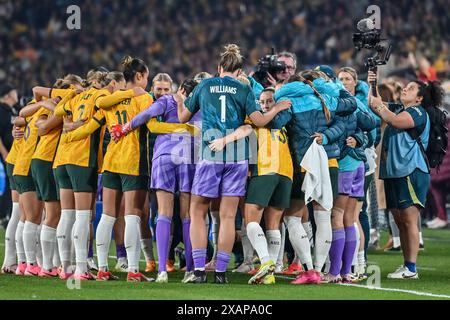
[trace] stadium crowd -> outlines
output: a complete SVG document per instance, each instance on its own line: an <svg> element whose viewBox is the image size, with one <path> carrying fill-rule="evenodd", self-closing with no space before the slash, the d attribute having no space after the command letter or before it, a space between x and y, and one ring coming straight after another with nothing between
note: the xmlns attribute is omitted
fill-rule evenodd
<svg viewBox="0 0 450 320"><path fill-rule="evenodd" d="M444 1L430 3L405 1L383 5L382 22L387 37L396 45L389 64L378 72L380 97L370 93L368 84L377 76L364 68L364 53L355 53L350 35L354 32L356 5L345 2L252 2L243 4L233 1L216 4L206 1L187 4L174 1L94 2L60 0L28 6L28 1L7 2L0 4L0 21L9 27L1 28L0 101L9 118L20 97L28 95L32 86L34 100L23 108L14 122L14 146L9 125L2 126L1 150L13 191L13 206L15 246L7 236L3 272L48 277L108 280L115 278L108 267L108 250L114 226L118 259L117 270L128 271L128 281L149 280L138 270L141 248L147 260L146 271L156 271L152 238L144 212L157 203L156 242L159 262L157 282L168 282L167 273L173 270L173 256L180 241L184 243L186 270L185 282L206 283L206 271L216 271L215 282L224 283L231 250L244 252L235 271L254 273L248 283L275 284L274 272L299 275L292 283L357 282L365 279L368 243L377 247L381 225L379 212L386 213L392 236L386 250L404 250L404 265L387 276L395 279L417 278L416 264L417 250L423 247L418 208L423 209L432 229L448 226L445 208L448 188L449 157L444 158L441 175L431 169L430 207L424 206L430 180L430 164L424 154L438 121L430 115L449 104L441 100L449 91L448 35L443 32L448 21L436 12L445 10ZM279 156L263 160L258 148L256 167L246 187L248 158L234 160L221 169L210 163L203 150L221 151L229 143L249 135L249 128L256 131L259 138L272 135L279 145ZM306 207L300 186L311 171L303 162L310 150L313 136L322 148L328 179L330 199L316 198ZM201 114L202 122L202 159L195 167L174 165L167 151L174 147L167 138L181 131L197 135L195 124ZM277 56L287 64L285 71L273 75L273 88L264 88L241 70L251 71L259 58L268 52L271 45L287 50ZM92 205L97 187L103 187L103 213L95 236L100 270L93 259ZM79 4L82 10L81 31L66 30L64 9L71 4ZM237 45L226 45L218 65L212 62L212 50L235 40L245 51L245 61ZM149 164L144 126L158 135ZM207 129L236 130L224 138L209 138ZM205 242L209 215L212 220L213 253ZM264 210L271 211L264 221L267 240L258 239L264 230L259 226ZM122 61L122 72L114 72L119 60L128 52L143 59L126 57ZM237 246L232 234L239 205L236 237L243 244ZM102 138L112 136L103 160ZM255 250L262 265L255 270L252 259ZM262 164L284 159L268 169ZM289 266L284 269L285 241ZM237 113L238 120L226 114L227 109ZM97 183L97 169L102 169L102 181ZM217 104L217 114L205 108ZM396 157L396 152L410 151L403 157ZM419 16L428 23L413 23ZM147 189L156 190L151 197L147 198ZM273 191L260 192L271 184ZM87 74L86 80L72 74ZM75 258L70 254L73 239ZM42 248L34 244L36 235ZM89 271L99 269L96 277ZM238 201L245 196L245 206ZM152 79L148 95L148 79ZM74 261L77 269L69 269ZM220 202L209 200L222 197Z"/></svg>
<svg viewBox="0 0 450 320"><path fill-rule="evenodd" d="M85 73L93 66L103 65L112 69L125 54L132 53L148 62L155 72L169 72L178 84L195 70L215 71L210 63L210 58L221 44L232 41L246 49L246 67L251 68L263 54L267 54L272 46L281 51L288 49L299 57L299 63L304 69L320 64L353 66L360 71L364 60L360 54L355 54L351 37L359 17L363 17L365 8L370 4L382 5L381 16L382 25L385 35L396 45L387 71L410 66L409 52L420 52L428 58L438 73L448 73L449 42L448 19L440 13L447 10L446 0L426 1L416 0L412 1L404 0L392 2L376 1L366 1L350 2L342 0L334 1L198 1L192 2L159 0L115 1L47 0L43 1L7 0L0 3L0 79L14 84L21 94L25 94L28 87L38 84L50 85L56 77L66 72ZM68 30L66 26L66 7L75 3L81 7L81 31Z"/></svg>

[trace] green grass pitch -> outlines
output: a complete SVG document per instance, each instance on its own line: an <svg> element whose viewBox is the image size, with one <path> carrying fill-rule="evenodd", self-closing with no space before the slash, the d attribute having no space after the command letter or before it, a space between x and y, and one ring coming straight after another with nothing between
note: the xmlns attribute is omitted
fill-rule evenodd
<svg viewBox="0 0 450 320"><path fill-rule="evenodd" d="M425 244L425 251L420 252L418 266L420 280L386 280L387 273L392 272L402 261L401 253L369 252L369 265L375 265L379 267L381 272L379 289L369 289L364 281L356 286L349 286L332 284L312 286L291 285L286 277L277 277L277 284L270 286L251 286L247 284L249 275L228 273L230 284L221 286L212 284L199 285L183 284L179 281L184 277L182 272L169 273L169 284L143 283L126 283L124 274L117 274L122 278L118 281L102 282L90 281L81 283L81 288L74 289L74 282L67 283L58 279L44 279L33 277L22 277L11 275L0 275L0 300L16 299L37 300L61 300L130 299L187 300L191 299L200 300L210 299L215 300L241 300L245 299L264 300L337 299L402 300L425 299L450 299L450 230L424 230ZM4 230L0 230L0 260L3 261L4 249ZM386 240L386 234L383 234L382 243ZM109 265L114 266L115 261L111 260ZM153 273L149 276L155 277Z"/></svg>

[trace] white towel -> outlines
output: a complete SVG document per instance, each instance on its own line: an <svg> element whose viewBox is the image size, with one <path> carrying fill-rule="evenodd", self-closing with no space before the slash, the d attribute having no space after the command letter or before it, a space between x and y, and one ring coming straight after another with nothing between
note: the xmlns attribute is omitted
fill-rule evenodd
<svg viewBox="0 0 450 320"><path fill-rule="evenodd" d="M374 145L373 147L367 148L365 149L365 153L367 160L368 166L369 164L369 169L365 174L365 176L368 176L374 173L375 173L375 169L377 168L376 161L377 156Z"/></svg>
<svg viewBox="0 0 450 320"><path fill-rule="evenodd" d="M327 153L322 145L318 145L315 139L307 151L301 163L301 167L306 170L304 181L301 188L305 195L305 202L306 204L314 200L323 207L327 211L331 210L333 206L333 195L330 178Z"/></svg>

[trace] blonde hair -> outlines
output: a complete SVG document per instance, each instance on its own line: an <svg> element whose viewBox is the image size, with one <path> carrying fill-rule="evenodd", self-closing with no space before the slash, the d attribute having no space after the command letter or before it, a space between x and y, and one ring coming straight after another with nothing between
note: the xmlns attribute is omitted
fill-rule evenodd
<svg viewBox="0 0 450 320"><path fill-rule="evenodd" d="M104 84L104 83L108 74L108 72L95 70L90 70L87 75L87 81L88 85L92 85L92 83L95 79L103 88Z"/></svg>
<svg viewBox="0 0 450 320"><path fill-rule="evenodd" d="M114 80L118 82L125 80L123 73L118 71L111 71L113 72L109 72L105 78L103 85L104 86L105 86L111 83L112 80Z"/></svg>
<svg viewBox="0 0 450 320"><path fill-rule="evenodd" d="M212 78L212 75L210 73L206 72L201 72L197 73L194 77L194 81L195 80L199 82L200 82L205 79Z"/></svg>
<svg viewBox="0 0 450 320"><path fill-rule="evenodd" d="M163 82L169 82L171 86L173 83L173 81L169 74L165 73L159 73L153 78L152 83L153 86L156 81Z"/></svg>
<svg viewBox="0 0 450 320"><path fill-rule="evenodd" d="M85 80L80 77L80 76L73 74L68 74L62 78L58 78L55 82L53 86L54 88L63 89L67 89L72 87L76 84L81 85L79 86L84 86Z"/></svg>
<svg viewBox="0 0 450 320"><path fill-rule="evenodd" d="M242 68L243 64L243 57L240 53L240 47L235 44L229 44L224 47L225 51L220 55L220 59L219 66L222 67L225 72L233 72L237 70Z"/></svg>
<svg viewBox="0 0 450 320"><path fill-rule="evenodd" d="M237 78L237 80L246 85L250 85L251 84L247 77L244 75L239 75Z"/></svg>
<svg viewBox="0 0 450 320"><path fill-rule="evenodd" d="M345 72L350 74L355 81L356 83L358 79L358 75L357 72L354 68L348 67L344 67L340 69L338 73L339 75L341 72Z"/></svg>

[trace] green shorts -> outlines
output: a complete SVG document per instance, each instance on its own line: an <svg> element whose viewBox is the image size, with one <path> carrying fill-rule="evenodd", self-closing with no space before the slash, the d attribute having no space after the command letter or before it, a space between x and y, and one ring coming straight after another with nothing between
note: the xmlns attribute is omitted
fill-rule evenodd
<svg viewBox="0 0 450 320"><path fill-rule="evenodd" d="M97 168L83 167L69 164L60 166L53 170L58 190L59 189L70 189L76 192L88 192L92 193L97 191L98 176L97 172Z"/></svg>
<svg viewBox="0 0 450 320"><path fill-rule="evenodd" d="M421 208L425 207L426 198L430 183L430 174L425 173L418 169L417 169L408 176L400 178L385 179L384 182L387 209L404 209L409 207L415 205Z"/></svg>
<svg viewBox="0 0 450 320"><path fill-rule="evenodd" d="M21 194L28 192L34 192L36 191L36 187L30 172L29 172L28 176L26 176L14 175L14 180L16 185L16 189L20 195Z"/></svg>
<svg viewBox="0 0 450 320"><path fill-rule="evenodd" d="M59 201L59 191L57 188L54 176L52 170L52 162L40 160L41 159L32 159L31 164L31 172L36 188L37 194L39 199L43 201Z"/></svg>
<svg viewBox="0 0 450 320"><path fill-rule="evenodd" d="M121 192L140 190L148 190L149 184L149 176L136 176L124 174L114 173L108 171L104 171L102 175L102 179L103 187L106 188L123 191Z"/></svg>
<svg viewBox="0 0 450 320"><path fill-rule="evenodd" d="M14 178L13 173L14 169L14 165L9 163L6 163L6 172L8 177L10 188L10 190L17 190L17 187Z"/></svg>
<svg viewBox="0 0 450 320"><path fill-rule="evenodd" d="M291 195L291 199L295 199L304 200L305 196L304 192L300 189L303 183L306 172L294 172L294 176ZM333 198L334 200L338 195L338 183L339 169L336 167L330 167L329 169Z"/></svg>
<svg viewBox="0 0 450 320"><path fill-rule="evenodd" d="M251 178L248 186L245 203L256 204L265 207L271 206L276 208L285 209L290 207L290 197L292 186L292 181L287 177L277 174L269 175L256 176Z"/></svg>

